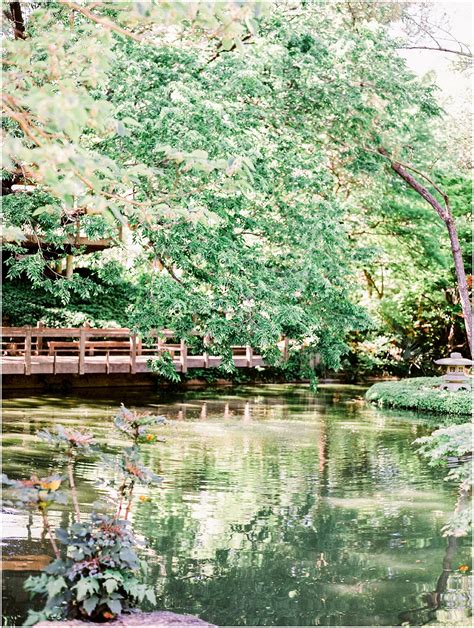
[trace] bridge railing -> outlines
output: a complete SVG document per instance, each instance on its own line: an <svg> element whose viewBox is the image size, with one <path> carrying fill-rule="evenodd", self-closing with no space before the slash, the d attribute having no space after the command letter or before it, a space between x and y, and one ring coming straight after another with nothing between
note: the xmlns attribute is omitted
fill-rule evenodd
<svg viewBox="0 0 474 628"><path fill-rule="evenodd" d="M190 368L207 368L220 365L222 358L204 353L198 356L189 354L189 347L185 341L173 342L175 335L170 329L151 333L145 340L127 328L94 329L89 327L69 328L48 328L39 323L37 327L1 327L1 360L4 374L22 374L29 375L38 373L61 374L69 373L74 374L127 372L134 373L147 371L150 359L161 355L166 352L171 355L176 370L185 373ZM235 365L239 367L250 367L264 364L262 358L254 355L251 346L237 346L232 348Z"/></svg>

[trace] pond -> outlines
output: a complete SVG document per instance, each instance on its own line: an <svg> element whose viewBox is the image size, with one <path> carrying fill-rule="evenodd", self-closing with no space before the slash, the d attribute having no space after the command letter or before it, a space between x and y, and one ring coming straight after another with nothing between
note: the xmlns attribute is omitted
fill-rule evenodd
<svg viewBox="0 0 474 628"><path fill-rule="evenodd" d="M412 440L433 430L433 421L409 413L380 411L363 403L361 387L323 386L315 396L304 386L269 385L188 392L164 400L156 395L120 392L120 397L104 399L44 396L4 399L3 468L13 478L25 477L32 468L44 476L57 470L58 458L34 437L37 430L59 423L90 428L110 450L120 442L111 428L111 417L121 401L130 407L151 410L170 419L167 425L157 429L167 442L147 447L147 463L164 478L163 484L148 491L149 502L137 501L133 520L137 530L147 541L146 555L151 565L150 579L156 587L159 608L194 614L219 625L254 625L391 626L407 621L420 626L443 616L466 620L470 577L456 570L460 564L469 563L469 541L460 539L448 541L441 533L456 502L456 489L416 455ZM5 508L3 528L3 625L21 625L30 603L21 589L25 578L44 564L50 552L38 517ZM97 480L104 475L94 458L77 465L81 503L90 504L104 489ZM50 517L54 525L67 522L69 511L52 511ZM441 609L435 607L441 591Z"/></svg>

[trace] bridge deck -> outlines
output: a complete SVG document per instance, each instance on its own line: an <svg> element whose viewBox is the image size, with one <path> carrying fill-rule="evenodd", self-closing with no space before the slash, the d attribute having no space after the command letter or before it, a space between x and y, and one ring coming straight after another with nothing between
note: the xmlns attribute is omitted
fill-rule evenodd
<svg viewBox="0 0 474 628"><path fill-rule="evenodd" d="M188 354L188 345L183 341L173 344L169 342L172 338L172 332L165 330L156 334L154 340L143 347L140 338L128 329L98 329L84 328L50 329L41 326L34 328L2 328L0 366L4 375L68 374L75 375L129 373L141 373L152 372L149 362L165 353L170 353L176 371L185 373L190 368L211 368L221 366L221 357L207 354L197 355ZM254 355L251 346L232 347L234 364L238 368L248 368L265 365L262 356Z"/></svg>

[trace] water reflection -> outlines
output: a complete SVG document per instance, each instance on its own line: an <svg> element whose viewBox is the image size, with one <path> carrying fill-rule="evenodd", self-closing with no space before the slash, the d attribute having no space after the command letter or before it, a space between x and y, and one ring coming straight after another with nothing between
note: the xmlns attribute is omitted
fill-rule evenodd
<svg viewBox="0 0 474 628"><path fill-rule="evenodd" d="M134 523L150 545L147 551L160 606L179 612L193 613L220 625L398 625L405 620L420 626L447 612L450 619L467 615L467 576L451 571L466 560L467 542L447 543L440 533L456 500L455 490L416 456L410 442L431 430L420 417L378 411L361 403L358 388L326 388L316 397L299 387L266 386L239 390L192 392L164 403L160 399L120 398L130 406L149 408L172 419L163 430L168 442L148 449L148 464L165 477L164 485L151 493L151 502L138 504ZM107 423L118 401L101 402L39 398L4 402L4 471L16 477L32 464L41 472L52 473L57 462L33 436L37 429L59 422L92 427L111 451L118 445ZM47 547L42 541L40 522L33 517L26 532L24 515L9 513L5 547L7 557L45 554ZM92 459L79 465L81 502L88 503L96 490L97 466ZM25 571L8 570L4 581L8 596L3 611L20 619L27 601L13 602L7 591L17 590ZM57 511L50 515L56 524L67 519L69 513Z"/></svg>
<svg viewBox="0 0 474 628"><path fill-rule="evenodd" d="M451 535L447 540L446 550L443 559L441 572L437 580L435 589L422 596L423 606L400 613L399 617L401 621L410 625L426 625L433 621L438 625L453 626L470 626L471 606L472 576L467 576L455 572L453 562L457 552L459 539Z"/></svg>

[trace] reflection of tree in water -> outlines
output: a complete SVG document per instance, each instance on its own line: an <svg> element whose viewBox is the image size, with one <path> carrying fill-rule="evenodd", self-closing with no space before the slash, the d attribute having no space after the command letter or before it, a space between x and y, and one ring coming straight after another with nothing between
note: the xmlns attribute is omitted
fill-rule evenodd
<svg viewBox="0 0 474 628"><path fill-rule="evenodd" d="M158 409L178 422L168 425L167 442L148 450L148 462L166 481L137 512L137 527L150 544L150 558L156 561L150 578L157 584L160 605L178 611L194 613L222 625L250 624L257 625L347 625L353 621L367 625L393 625L401 608L415 607L421 591L433 588L445 541L438 535L439 519L431 514L432 509L446 510L446 502L434 474L415 454L409 443L426 428L405 422L391 424L388 415L333 399L332 393L310 398L300 392L277 397L274 391L267 396L214 399L211 393L190 396ZM97 469L92 463L80 468L82 498L85 502ZM55 464L41 449L25 448L22 441L22 455L36 456L45 473ZM80 421L103 431L104 442L109 438L107 422L98 423L96 411ZM426 622L435 615L435 601L424 600L422 612L412 615ZM19 474L22 457L12 457L12 463ZM423 559L424 567L414 566L415 558Z"/></svg>
<svg viewBox="0 0 474 628"><path fill-rule="evenodd" d="M453 562L458 546L458 537L448 536L446 550L443 558L442 571L438 579L434 590L424 594L422 598L424 605L418 608L401 612L399 616L400 622L406 622L412 625L430 625L432 621L441 622L448 626L465 625L458 622L464 622L467 626L471 605L471 598L469 584L469 578L453 571Z"/></svg>
<svg viewBox="0 0 474 628"><path fill-rule="evenodd" d="M458 546L458 537L452 535L447 537L447 545L442 564L443 569L436 583L435 590L423 595L424 606L400 613L399 617L404 622L415 623L419 625L429 625L434 620L449 626L460 626L467 622L471 612L472 600L470 584L471 577L464 576L453 571L453 562ZM469 514L471 489L469 482L462 482L454 514L458 516Z"/></svg>
<svg viewBox="0 0 474 628"><path fill-rule="evenodd" d="M420 545L405 546L400 531L409 535L414 531L401 506L387 508L377 491L388 491L392 505L396 480L405 485L420 461L384 431L356 431L349 424L342 430L328 412L319 419L310 438L300 441L305 445L287 455L286 440L257 439L241 458L239 440L218 440L218 455L205 434L207 455L200 446L188 451L181 464L180 486L174 485L175 496L170 498L170 503L179 504L179 491L193 483L197 492L210 482L218 482L211 502L199 493L200 511L179 509L172 516L166 507L153 527L161 532L152 539L152 545L166 565L166 580L156 570L153 576L159 583L162 605L179 612L196 612L211 621L221 624L282 625L345 624L352 618L368 623L391 624L397 615L396 600L404 600L407 605L416 598L417 587L428 587L433 569L407 581L406 577L412 575L412 551L423 551ZM439 548L441 541L430 519L420 518L416 525L417 538L436 539L429 549ZM239 489L231 500L226 489L238 483ZM222 527L208 530L203 520L217 522ZM387 573L387 565L392 565L398 576ZM238 413L245 416L245 405ZM361 479L371 477L370 484Z"/></svg>

